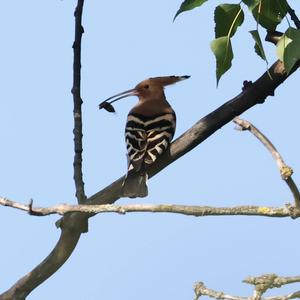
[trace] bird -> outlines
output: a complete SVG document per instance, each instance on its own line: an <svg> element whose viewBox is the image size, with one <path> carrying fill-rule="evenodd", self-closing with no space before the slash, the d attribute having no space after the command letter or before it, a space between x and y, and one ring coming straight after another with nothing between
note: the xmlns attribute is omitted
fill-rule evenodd
<svg viewBox="0 0 300 300"><path fill-rule="evenodd" d="M175 112L167 100L164 91L164 87L189 78L190 76L185 75L183 76L165 76L148 78L137 84L134 88L115 95L107 99L99 105L99 109L104 108L111 112L115 112L111 104L112 103L126 97L133 96L138 96L138 103L129 111L127 118L125 129L125 140L127 148L127 153L128 165L127 174L123 182L120 193L120 197L127 197L132 198L148 196L147 178L148 180L147 168L155 162L168 148L174 135L176 127L176 116Z"/></svg>

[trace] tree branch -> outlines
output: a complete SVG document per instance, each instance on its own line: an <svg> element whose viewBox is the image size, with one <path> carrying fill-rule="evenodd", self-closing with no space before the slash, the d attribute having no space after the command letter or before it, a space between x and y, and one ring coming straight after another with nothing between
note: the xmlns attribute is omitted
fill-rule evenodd
<svg viewBox="0 0 300 300"><path fill-rule="evenodd" d="M82 112L81 108L82 104L81 93L81 44L82 34L84 33L84 29L82 25L82 15L84 0L79 0L76 8L74 13L75 19L75 39L73 45L74 58L73 59L73 85L72 90L74 106L73 112L74 122L74 152L75 152L73 165L74 167L74 178L76 191L76 195L78 203L85 203L86 197L84 190L84 186L82 170L82 151L83 153L82 140L83 135L82 132Z"/></svg>
<svg viewBox="0 0 300 300"><path fill-rule="evenodd" d="M287 75L285 72L283 63L278 60L258 79L253 83L248 83L247 87L243 89L241 93L201 119L193 126L172 143L168 151L164 154L147 170L150 178L155 175L166 167L197 146L234 118L257 104L262 104L268 96L273 96L276 88L288 78L291 74ZM120 198L119 194L124 177L121 177L110 185L88 198L86 205L87 204L112 204ZM298 63L293 72L299 67Z"/></svg>
<svg viewBox="0 0 300 300"><path fill-rule="evenodd" d="M292 20L297 28L298 29L300 29L300 21L298 17L295 12L296 11L292 9L288 3L287 4L288 8L288 12Z"/></svg>
<svg viewBox="0 0 300 300"><path fill-rule="evenodd" d="M203 282L197 282L194 287L195 296L194 300L198 300L201 296L206 296L217 299L232 300L245 300L248 298L235 296L227 294L226 294L223 292L217 291L207 288Z"/></svg>
<svg viewBox="0 0 300 300"><path fill-rule="evenodd" d="M279 277L278 275L274 274L263 274L263 275L256 277L250 277L246 278L243 282L254 285L255 288L253 294L252 299L257 300L259 300L264 299L262 296L267 290L275 288L278 288L284 285L297 282L300 282L300 276L290 277ZM299 297L299 291L287 295L271 297L265 298L265 299L272 300L285 300Z"/></svg>
<svg viewBox="0 0 300 300"><path fill-rule="evenodd" d="M232 300L287 300L295 298L300 298L300 290L286 295L269 297L261 297L268 289L278 288L284 285L297 282L300 282L300 276L290 277L281 277L275 274L265 274L258 277L250 277L246 278L243 282L254 285L254 291L252 297L244 297L234 296L227 294L223 292L213 290L206 287L203 282L197 282L194 287L195 297L194 299L197 300L202 296L206 296L217 299Z"/></svg>
<svg viewBox="0 0 300 300"><path fill-rule="evenodd" d="M295 201L295 205L299 210L300 206L300 194L296 184L295 183L292 178L293 171L292 168L286 165L282 157L278 151L269 139L259 130L251 123L249 121L243 120L236 116L233 121L240 126L241 130L247 130L251 132L269 151L273 157L276 162L280 172L281 178L286 182L292 193Z"/></svg>
<svg viewBox="0 0 300 300"><path fill-rule="evenodd" d="M243 280L245 283L253 285L258 289L260 289L264 291L264 293L267 289L278 288L279 288L284 285L293 283L300 282L300 276L288 277L281 277L275 274L265 274L257 277L251 276L250 276Z"/></svg>
<svg viewBox="0 0 300 300"><path fill-rule="evenodd" d="M194 148L235 117L257 104L262 104L269 95L274 95L274 90L292 74L299 66L298 64L289 75L285 74L283 63L277 60L260 78L243 90L243 92L200 120L190 129L173 142L168 152L163 155L156 163L148 169L149 175L152 177L173 162ZM0 300L15 299L25 299L22 295L29 294L33 289L52 275L68 258L72 251L65 251L68 246L69 241L62 236L74 229L74 239L71 243L75 247L82 231L84 221L94 214L70 213L62 218L58 223L62 230L62 234L60 240L53 251L58 251L62 255L53 258L53 252L44 261L44 268L39 269L39 273L35 272L39 266L19 280L16 284L0 296ZM86 204L112 204L120 198L119 193L123 179L122 177L89 198ZM52 261L55 258L55 268L48 273L47 263ZM15 298L9 298L9 295L14 295ZM26 294L18 292L26 290Z"/></svg>
<svg viewBox="0 0 300 300"><path fill-rule="evenodd" d="M47 279L60 268L73 252L82 233L87 231L87 218L83 215L77 217L76 222L68 216L65 216L64 221L61 225L61 234L59 240L54 248L48 256L37 266L34 269L19 280L7 291L0 295L0 300L24 300L30 292ZM83 203L86 199L84 191L84 185L82 177L82 132L81 109L82 100L80 95L81 63L81 38L84 31L81 23L84 0L78 0L74 15L75 17L75 40L73 44L74 57L73 68L73 86L72 91L74 104L74 108L73 112L74 116L74 146L75 150L74 163L74 177L76 192L78 203Z"/></svg>
<svg viewBox="0 0 300 300"><path fill-rule="evenodd" d="M118 205L105 204L101 205L75 205L61 204L50 207L43 208L39 207L34 207L30 204L26 205L0 197L0 205L6 206L25 211L32 215L39 216L45 216L55 214L65 215L71 213L78 212L91 214L110 213L126 214L132 212L170 213L199 217L210 216L231 216L235 215L244 216L255 216L278 217L290 217L294 219L300 217L300 210L288 205L285 207L272 207L250 206L222 207L200 206L161 204L156 205L152 204L140 204Z"/></svg>

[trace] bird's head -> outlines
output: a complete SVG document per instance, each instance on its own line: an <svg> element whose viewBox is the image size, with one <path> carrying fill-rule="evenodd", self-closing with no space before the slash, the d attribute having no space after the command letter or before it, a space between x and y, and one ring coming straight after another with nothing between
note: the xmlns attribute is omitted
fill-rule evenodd
<svg viewBox="0 0 300 300"><path fill-rule="evenodd" d="M163 97L164 99L164 87L175 83L189 78L190 76L184 75L186 76L169 76L157 77L151 78L144 80L138 84L137 84L135 88L117 94L107 99L99 104L99 109L103 108L110 112L114 112L114 109L111 103L130 96L138 96L140 100L155 99ZM107 101L112 100L109 102Z"/></svg>
<svg viewBox="0 0 300 300"><path fill-rule="evenodd" d="M133 90L133 94L137 96L141 99L155 99L159 98L164 97L164 93L163 91L165 86L170 85L182 80L189 78L191 76L165 76L163 77L157 77L151 78L144 80L137 85Z"/></svg>

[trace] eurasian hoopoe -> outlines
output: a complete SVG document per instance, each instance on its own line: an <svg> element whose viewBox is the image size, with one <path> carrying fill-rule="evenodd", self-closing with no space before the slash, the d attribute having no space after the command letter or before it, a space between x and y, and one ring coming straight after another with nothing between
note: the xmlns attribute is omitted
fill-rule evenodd
<svg viewBox="0 0 300 300"><path fill-rule="evenodd" d="M129 96L138 96L139 100L137 104L131 109L128 115L125 131L125 138L127 146L128 160L128 172L122 186L120 196L133 198L138 197L144 197L148 195L148 191L146 183L148 177L146 172L147 166L151 165L168 147L174 135L176 124L176 116L174 111L166 99L164 92L164 87L182 80L189 78L191 76L168 76L162 77L149 78L141 82L134 88L113 96L102 102L98 107L104 108L111 112L115 110L110 103ZM113 100L110 102L106 101Z"/></svg>

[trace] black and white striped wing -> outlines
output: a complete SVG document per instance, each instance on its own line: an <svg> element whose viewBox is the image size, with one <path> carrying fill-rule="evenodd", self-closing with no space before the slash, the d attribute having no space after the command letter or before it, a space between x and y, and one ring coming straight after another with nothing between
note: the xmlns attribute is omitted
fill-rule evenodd
<svg viewBox="0 0 300 300"><path fill-rule="evenodd" d="M157 158L160 155L167 149L174 135L176 124L176 117L174 112L156 116L146 116L135 114L129 114L128 116L125 133L129 163L128 164L128 170L135 169L135 171L139 171L145 164L149 165L153 163Z"/></svg>
<svg viewBox="0 0 300 300"><path fill-rule="evenodd" d="M125 137L127 149L128 159L128 170L134 169L138 172L140 170L144 161L144 157L147 149L147 135L144 126L143 116L137 115L129 114L127 120L125 131Z"/></svg>
<svg viewBox="0 0 300 300"><path fill-rule="evenodd" d="M176 117L175 113L170 113L155 117L151 120L149 120L145 123L145 127L147 135L147 146L146 153L144 159L144 163L148 165L154 163L157 158L167 149L174 135L176 127Z"/></svg>

